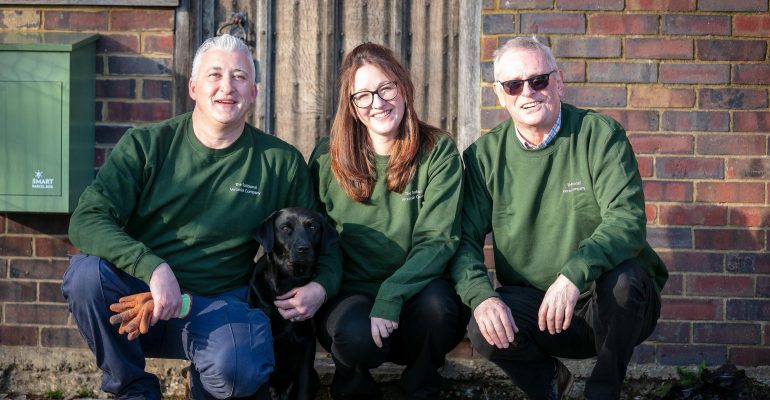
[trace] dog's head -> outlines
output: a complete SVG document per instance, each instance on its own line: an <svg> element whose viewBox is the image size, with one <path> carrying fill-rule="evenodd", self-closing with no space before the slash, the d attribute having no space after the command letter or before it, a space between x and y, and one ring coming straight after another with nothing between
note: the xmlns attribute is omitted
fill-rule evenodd
<svg viewBox="0 0 770 400"><path fill-rule="evenodd" d="M265 219L255 231L254 236L257 242L262 246L266 256L270 257L278 267L277 273L287 277L312 279L314 272L314 265L319 255L327 251L338 239L337 232L320 213L304 208L284 208L273 213Z"/></svg>

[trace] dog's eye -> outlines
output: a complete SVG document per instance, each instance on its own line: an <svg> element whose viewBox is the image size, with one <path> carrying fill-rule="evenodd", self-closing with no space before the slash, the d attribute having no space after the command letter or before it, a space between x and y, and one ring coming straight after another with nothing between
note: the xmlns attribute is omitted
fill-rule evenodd
<svg viewBox="0 0 770 400"><path fill-rule="evenodd" d="M310 231L315 231L317 228L318 227L314 224L310 224L305 228Z"/></svg>
<svg viewBox="0 0 770 400"><path fill-rule="evenodd" d="M282 225L281 227L280 225L280 230L284 232L291 232L291 227L287 225Z"/></svg>

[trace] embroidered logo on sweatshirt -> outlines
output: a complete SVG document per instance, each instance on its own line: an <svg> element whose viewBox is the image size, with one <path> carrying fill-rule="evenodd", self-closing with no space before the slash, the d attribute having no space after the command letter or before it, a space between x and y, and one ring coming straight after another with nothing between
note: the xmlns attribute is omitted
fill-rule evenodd
<svg viewBox="0 0 770 400"><path fill-rule="evenodd" d="M565 193L583 192L587 190L586 189L584 185L581 181L575 181L571 182L568 182L565 186L562 192Z"/></svg>
<svg viewBox="0 0 770 400"><path fill-rule="evenodd" d="M239 192L248 194L252 195L261 196L261 192L259 191L257 186L241 182L236 182L229 190L232 192Z"/></svg>
<svg viewBox="0 0 770 400"><path fill-rule="evenodd" d="M403 192L402 197L402 201L410 201L423 198L423 191L421 190L415 190L413 191L407 191Z"/></svg>

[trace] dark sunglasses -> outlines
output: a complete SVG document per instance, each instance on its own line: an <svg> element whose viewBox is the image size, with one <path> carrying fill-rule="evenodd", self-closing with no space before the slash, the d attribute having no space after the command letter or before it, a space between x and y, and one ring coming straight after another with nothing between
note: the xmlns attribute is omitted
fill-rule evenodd
<svg viewBox="0 0 770 400"><path fill-rule="evenodd" d="M498 81L507 95L513 96L521 94L526 81L534 91L539 91L548 87L550 79L550 75L557 71L555 70L551 71L551 72L531 77L527 79L519 80L510 80L503 82Z"/></svg>

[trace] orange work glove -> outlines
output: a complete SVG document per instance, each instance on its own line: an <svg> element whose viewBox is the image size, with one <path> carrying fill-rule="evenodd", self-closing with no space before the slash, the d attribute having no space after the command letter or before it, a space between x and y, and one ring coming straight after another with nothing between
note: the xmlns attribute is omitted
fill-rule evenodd
<svg viewBox="0 0 770 400"><path fill-rule="evenodd" d="M114 325L120 325L118 331L120 334L127 333L129 340L135 340L140 334L146 334L149 329L154 307L154 303L150 292L144 292L120 298L118 303L111 304L109 307L111 311L119 313L110 317L109 322Z"/></svg>

